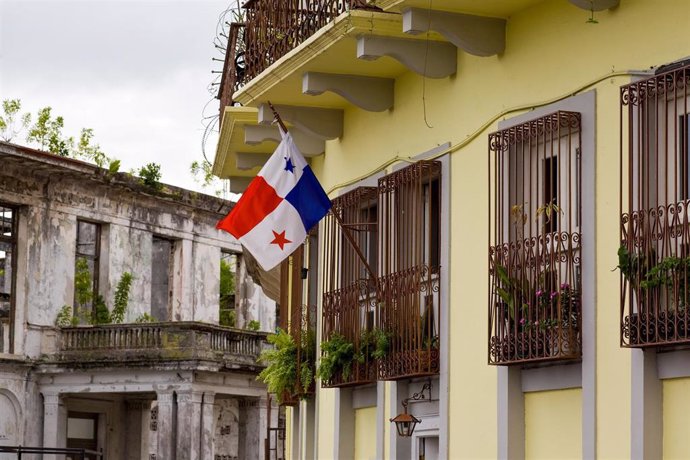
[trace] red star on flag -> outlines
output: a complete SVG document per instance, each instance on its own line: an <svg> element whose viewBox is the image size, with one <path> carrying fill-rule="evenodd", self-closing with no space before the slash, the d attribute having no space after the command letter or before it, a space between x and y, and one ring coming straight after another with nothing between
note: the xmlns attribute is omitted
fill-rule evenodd
<svg viewBox="0 0 690 460"><path fill-rule="evenodd" d="M284 248L284 245L292 242L285 237L285 230L280 233L279 233L274 230L273 229L274 238L272 242L269 244L275 244L279 245L281 250L285 249Z"/></svg>

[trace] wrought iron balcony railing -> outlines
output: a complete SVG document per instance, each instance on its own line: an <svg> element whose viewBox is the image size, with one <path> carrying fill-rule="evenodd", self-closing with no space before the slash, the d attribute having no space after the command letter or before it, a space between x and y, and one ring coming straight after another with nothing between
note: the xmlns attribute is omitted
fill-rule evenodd
<svg viewBox="0 0 690 460"><path fill-rule="evenodd" d="M514 364L550 360L577 359L581 354L581 281L577 274L580 261L580 234L562 232L528 238L518 242L507 243L490 248L490 264L491 286L489 317L489 364Z"/></svg>
<svg viewBox="0 0 690 460"><path fill-rule="evenodd" d="M231 25L222 83L219 96L221 100L221 111L232 102L232 93L240 86L250 81L283 56L302 43L341 14L352 9L379 9L367 4L367 0L250 0L244 6L245 15L244 22Z"/></svg>
<svg viewBox="0 0 690 460"><path fill-rule="evenodd" d="M688 312L690 305L690 257L688 244L690 228L688 212L690 201L685 201L622 215L622 246L619 251L619 264L622 274L622 287L621 296L622 308L621 337L622 345L628 347L669 346L690 343L690 316Z"/></svg>
<svg viewBox="0 0 690 460"><path fill-rule="evenodd" d="M489 134L489 193L490 199L489 246L489 273L490 289L488 311L489 326L488 363L500 365L578 359L581 355L581 233L581 122L580 112L559 111Z"/></svg>
<svg viewBox="0 0 690 460"><path fill-rule="evenodd" d="M690 343L690 320L688 316L690 271L690 135L690 65L682 65L665 72L662 68L658 75L623 86L620 91L621 111L621 246L619 250L619 267L621 272L620 323L621 345L626 347L672 346Z"/></svg>
<svg viewBox="0 0 690 460"><path fill-rule="evenodd" d="M266 333L241 330L196 322L167 322L165 323L124 324L61 328L58 352L56 358L63 362L95 363L102 362L119 363L181 361L212 361L219 362L227 367L255 369L262 367L257 361L260 353L267 346Z"/></svg>

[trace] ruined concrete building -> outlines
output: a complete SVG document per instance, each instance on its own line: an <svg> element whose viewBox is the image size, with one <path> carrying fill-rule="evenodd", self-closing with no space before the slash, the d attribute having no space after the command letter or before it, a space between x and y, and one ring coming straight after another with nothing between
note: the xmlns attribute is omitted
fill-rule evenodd
<svg viewBox="0 0 690 460"><path fill-rule="evenodd" d="M86 163L0 142L0 446L80 447L102 452L107 459L262 459L270 425L276 426L277 409L268 402L265 387L255 379L261 368L255 360L265 344L266 332L248 330L244 326L258 322L262 331L275 329L275 305L248 276L240 246L232 237L215 229L215 222L229 210L230 202L170 186L149 187L127 174L111 173ZM225 292L221 292L221 264L236 277L223 280ZM225 324L235 322L243 329L219 326L221 315ZM237 295L227 290L235 282Z"/></svg>

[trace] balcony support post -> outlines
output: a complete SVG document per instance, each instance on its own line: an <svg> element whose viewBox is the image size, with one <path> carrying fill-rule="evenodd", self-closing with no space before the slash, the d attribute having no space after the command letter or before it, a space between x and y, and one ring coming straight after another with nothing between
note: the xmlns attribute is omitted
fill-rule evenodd
<svg viewBox="0 0 690 460"><path fill-rule="evenodd" d="M444 11L438 11L415 8L410 8L403 11L403 32L413 34L419 34L432 30L437 31L457 47L471 54L479 56L490 56L505 52L505 38L506 20L499 18L483 17Z"/></svg>
<svg viewBox="0 0 690 460"><path fill-rule="evenodd" d="M166 459L174 459L175 415L173 400L174 396L172 391L159 391L157 394L158 418L157 435L157 458Z"/></svg>
<svg viewBox="0 0 690 460"><path fill-rule="evenodd" d="M214 437L215 439L215 421L214 412L215 392L203 392L203 398L201 410L202 425L200 450L201 454L201 460L213 460L215 452Z"/></svg>
<svg viewBox="0 0 690 460"><path fill-rule="evenodd" d="M202 415L201 417L202 392L189 390L178 393L177 403L176 444L176 450L177 460L199 460L201 457L200 446Z"/></svg>
<svg viewBox="0 0 690 460"><path fill-rule="evenodd" d="M44 412L43 423L43 447L58 448L63 448L66 446L67 426L67 410L63 403L60 393L54 392L43 392L43 399ZM42 457L46 460L56 460L59 456L52 454L47 454Z"/></svg>
<svg viewBox="0 0 690 460"><path fill-rule="evenodd" d="M498 426L498 458L502 460L519 460L525 458L525 430L524 407L524 395L522 389L521 368L516 366L507 367L503 366L498 368L498 412L497 416Z"/></svg>
<svg viewBox="0 0 690 460"><path fill-rule="evenodd" d="M305 132L316 138L327 140L331 140L341 137L343 132L343 110L337 109L329 109L310 107L304 107L284 105L275 105L275 109L280 115L283 120L291 124L300 130ZM259 124L271 124L274 119L273 113L267 104L260 104L258 114L258 120Z"/></svg>
<svg viewBox="0 0 690 460"><path fill-rule="evenodd" d="M270 141L279 142L282 140L278 126L256 125L245 125L245 143L249 145L254 145L259 144L265 141ZM311 136L304 132L294 128L290 130L295 144L303 155L307 157L322 154L325 150L325 141Z"/></svg>
<svg viewBox="0 0 690 460"><path fill-rule="evenodd" d="M354 105L366 111L380 112L393 108L394 98L394 79L358 76L354 75L332 74L313 72L308 72L303 75L302 88L303 94L314 95L320 95L327 91L335 93L344 98Z"/></svg>
<svg viewBox="0 0 690 460"><path fill-rule="evenodd" d="M450 43L435 41L428 41L417 39L403 39L369 35L360 37L357 42L357 58L368 60L375 60L382 56L388 56L400 62L413 72L429 78L444 78L456 73L457 67L457 48Z"/></svg>
<svg viewBox="0 0 690 460"><path fill-rule="evenodd" d="M662 458L663 436L662 428L663 420L663 413L662 382L658 377L657 366L657 355L655 350L632 349L631 422L631 460L644 460Z"/></svg>

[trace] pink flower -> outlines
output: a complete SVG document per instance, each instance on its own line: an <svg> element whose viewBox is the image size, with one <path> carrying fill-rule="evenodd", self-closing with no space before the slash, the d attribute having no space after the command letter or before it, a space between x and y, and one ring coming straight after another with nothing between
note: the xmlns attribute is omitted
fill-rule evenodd
<svg viewBox="0 0 690 460"><path fill-rule="evenodd" d="M543 293L543 291L541 290L537 290L536 295L538 297L540 297Z"/></svg>
<svg viewBox="0 0 690 460"><path fill-rule="evenodd" d="M524 325L526 321L523 317L520 321L520 324L523 325Z"/></svg>
<svg viewBox="0 0 690 460"><path fill-rule="evenodd" d="M561 290L569 289L570 287L571 286L567 283L562 283L560 286Z"/></svg>
<svg viewBox="0 0 690 460"><path fill-rule="evenodd" d="M551 292L550 298L552 299L557 296L557 292Z"/></svg>

